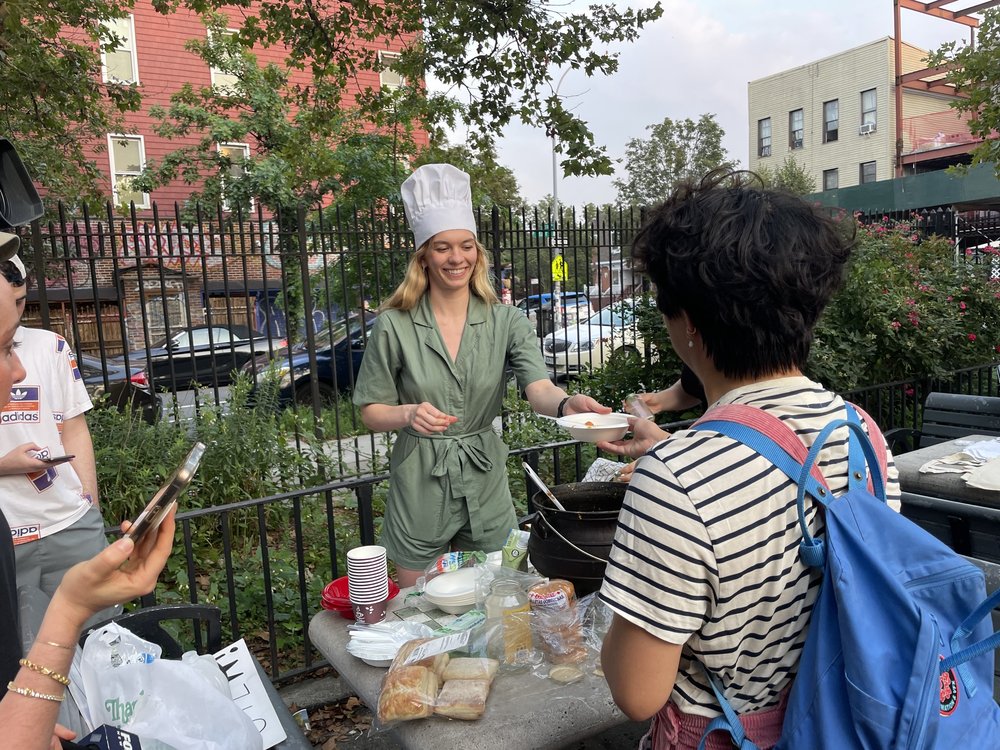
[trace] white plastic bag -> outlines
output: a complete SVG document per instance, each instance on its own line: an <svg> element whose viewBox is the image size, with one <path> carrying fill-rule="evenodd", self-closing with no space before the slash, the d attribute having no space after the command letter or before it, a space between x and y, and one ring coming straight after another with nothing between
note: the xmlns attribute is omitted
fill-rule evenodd
<svg viewBox="0 0 1000 750"><path fill-rule="evenodd" d="M201 671L184 662L159 658L160 649L113 622L88 636L84 647L81 668L84 692L93 721L98 725L109 724L126 729L142 738L154 739L185 750L264 750L261 735L249 717Z"/></svg>

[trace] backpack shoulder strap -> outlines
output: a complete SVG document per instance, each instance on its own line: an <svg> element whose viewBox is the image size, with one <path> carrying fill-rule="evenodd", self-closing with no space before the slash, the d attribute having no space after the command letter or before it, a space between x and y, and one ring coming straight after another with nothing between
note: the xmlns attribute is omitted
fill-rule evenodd
<svg viewBox="0 0 1000 750"><path fill-rule="evenodd" d="M692 425L691 429L714 430L741 442L772 462L796 483L808 455L808 450L791 428L775 416L761 409L743 404L727 404L710 410ZM825 504L828 491L828 483L816 465L811 468L807 491L820 503ZM820 487L824 488L824 492L819 492Z"/></svg>
<svg viewBox="0 0 1000 750"><path fill-rule="evenodd" d="M879 427L872 417L858 405L851 402L844 401L849 408L853 408L861 418L865 425L870 440L875 451L883 481L887 483L888 455L886 441ZM875 492L869 475L868 486L870 491Z"/></svg>

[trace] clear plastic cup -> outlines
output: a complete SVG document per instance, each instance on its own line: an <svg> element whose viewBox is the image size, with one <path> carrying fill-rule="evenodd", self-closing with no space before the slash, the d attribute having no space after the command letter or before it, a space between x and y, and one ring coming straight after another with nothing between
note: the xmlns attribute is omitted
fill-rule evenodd
<svg viewBox="0 0 1000 750"><path fill-rule="evenodd" d="M625 400L625 405L626 411L635 416L642 419L652 420L655 417L637 393L630 393Z"/></svg>

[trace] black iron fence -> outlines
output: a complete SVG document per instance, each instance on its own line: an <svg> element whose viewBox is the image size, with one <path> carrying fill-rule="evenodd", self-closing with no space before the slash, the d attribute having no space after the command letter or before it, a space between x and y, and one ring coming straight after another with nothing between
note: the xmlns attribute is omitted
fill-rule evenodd
<svg viewBox="0 0 1000 750"><path fill-rule="evenodd" d="M398 209L388 206L349 213L337 210L281 216L186 215L178 208L166 219L154 208L150 217L87 217L32 226L26 258L38 281L30 296L26 322L42 324L65 335L82 355L94 356L94 372L80 362L91 383L104 388L144 378L160 388L179 414L181 402L224 401L235 369L255 382L267 368L276 375L286 402L307 401L318 415L322 400L339 407L353 384L373 309L400 281L412 244ZM231 637L252 636L270 652L269 667L275 680L289 678L318 665L305 633L324 584L339 574L338 559L345 548L375 539L386 476L356 463L358 478L344 471L332 481L287 493L186 512L180 516L183 543L167 569L175 584L165 594L194 602L212 601L224 607ZM641 219L639 211L565 213L564 217L496 209L479 214L480 229L503 298L513 304L554 290L584 292L595 311L634 294L640 279L632 276L627 249ZM951 374L948 378L870 386L847 395L874 415L883 428L918 426L925 395L932 390L997 394L996 368L992 365ZM543 464L543 478L556 484L582 477L593 454L577 444L562 443L522 449L530 462ZM957 221L934 216L926 231L941 231ZM249 547L258 551L250 564L243 553ZM530 485L525 482L522 495L531 497Z"/></svg>
<svg viewBox="0 0 1000 750"><path fill-rule="evenodd" d="M122 381L149 382L160 392L175 393L200 387L198 399L222 400L235 372L243 370L256 379L269 362L284 373L286 400L312 402L314 380L323 401L335 401L352 386L372 309L400 282L413 244L400 208L390 204L363 210L331 210L248 216L184 211L177 205L169 216L155 206L143 215L116 216L110 206L104 216L67 219L60 207L60 221L32 225L24 257L38 283L29 295L25 323L49 328L65 336L80 355L89 359L89 380L106 388ZM527 314L532 295L574 291L586 296L588 314L633 293L639 282L621 248L628 246L640 221L640 211L565 211L559 220L550 213L495 208L479 212L480 237L489 250L493 272L504 303L524 302ZM563 312L548 301L548 325ZM333 361L328 367L322 357L332 353Z"/></svg>
<svg viewBox="0 0 1000 750"><path fill-rule="evenodd" d="M236 372L256 381L268 370L280 379L282 402L336 406L353 386L374 308L398 285L413 247L400 207L390 204L361 210L326 209L322 211L250 216L175 207L167 214L154 205L148 212L119 217L109 205L105 214L68 219L60 207L60 220L31 226L25 257L37 280L28 300L25 323L47 327L65 336L81 356L85 377L94 388L122 390L128 382L149 383L181 415L184 405L224 401ZM632 271L628 249L643 216L640 209L565 211L561 214L496 208L478 212L479 234L490 253L492 270L504 302L521 306L537 323L540 338L558 324L579 320L639 291L643 280ZM918 212L874 213L858 216L862 222L909 222L917 232L952 236L960 250L978 262L997 263L996 245L1000 240L1000 214L938 208Z"/></svg>
<svg viewBox="0 0 1000 750"><path fill-rule="evenodd" d="M271 678L283 681L324 665L309 643L307 633L309 619L318 609L323 585L342 574L339 562L346 548L375 541L387 473L335 481L283 494L178 514L184 548L176 551L173 566L180 585L176 587L191 602L210 602L220 605L227 614L227 632L234 638L249 636L266 645ZM844 394L874 416L883 429L919 427L922 405L928 392L939 391L999 395L998 363L953 372L942 378L875 385ZM582 479L594 455L592 450L576 442L560 442L511 451L517 462L523 458L537 468L546 482L553 485ZM234 555L235 538L248 534L261 540L257 570L241 570ZM535 486L523 474L516 480L521 496L533 497ZM194 551L207 545L219 554L208 561ZM663 425L671 431L689 425L691 420ZM256 612L246 617L247 601L256 602Z"/></svg>

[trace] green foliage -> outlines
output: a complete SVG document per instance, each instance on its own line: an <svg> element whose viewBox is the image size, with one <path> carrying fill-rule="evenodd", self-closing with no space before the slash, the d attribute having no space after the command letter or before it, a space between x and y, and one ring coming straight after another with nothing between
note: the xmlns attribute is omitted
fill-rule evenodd
<svg viewBox="0 0 1000 750"><path fill-rule="evenodd" d="M792 155L788 155L781 166L773 168L765 166L759 168L755 171L761 179L765 187L778 189L800 196L808 195L816 191L816 179L804 166L799 165Z"/></svg>
<svg viewBox="0 0 1000 750"><path fill-rule="evenodd" d="M226 34L227 21L220 15L206 13L207 37L188 41L186 46L213 68L233 76L236 82L224 87L197 87L185 83L171 98L169 109L151 108L150 114L160 122L154 128L160 136L187 141L158 161L150 160L135 186L146 191L178 179L192 185L203 183L192 195L212 205L224 199L229 207L249 210L252 199L271 209L293 209L299 203L314 207L329 195L342 202L365 204L396 191L403 176L402 159L414 151L412 136L414 112L398 107L399 117L380 131L371 131L360 111L343 106L339 90L320 80L306 92L291 83L289 71L274 63L261 67L253 54L241 47L240 37ZM255 149L248 158L235 161L215 147L220 143L252 143Z"/></svg>
<svg viewBox="0 0 1000 750"><path fill-rule="evenodd" d="M186 431L165 420L152 425L113 409L96 409L87 417L95 448L100 496L106 520L114 523L134 516L173 470L196 440L206 443L206 450L199 470L180 503L181 509L207 508L234 502L258 498L316 482L322 467L317 460L304 457L296 446L297 438L301 440L303 425L280 420L273 409L247 407L247 396L252 383L242 376L231 388L229 403L224 407L206 406L197 411L193 425Z"/></svg>
<svg viewBox="0 0 1000 750"><path fill-rule="evenodd" d="M809 362L809 375L834 390L845 391L859 386L941 375L945 372L996 360L1000 344L1000 283L991 276L991 264L975 265L956 255L952 241L937 236L922 238L908 222L893 223L884 218L880 223L859 227L857 245L843 289L835 296L819 322Z"/></svg>
<svg viewBox="0 0 1000 750"><path fill-rule="evenodd" d="M716 167L732 168L737 164L727 153L721 143L725 133L712 114L703 114L696 122L690 119L676 120L667 117L661 122L646 127L652 133L648 139L634 138L627 141L625 153L625 180L615 180L619 204L626 206L649 206L662 202L680 180L698 178Z"/></svg>
<svg viewBox="0 0 1000 750"><path fill-rule="evenodd" d="M118 0L101 0L52 3L39 0L11 0L0 5L0 135L12 139L31 176L46 188L48 201L63 200L73 205L97 202L106 176L99 171L87 151L90 147L106 148L107 133L122 132L122 113L138 110L140 100L137 85L101 81L101 23L127 16L131 3ZM111 50L121 41L108 33L104 49Z"/></svg>
<svg viewBox="0 0 1000 750"><path fill-rule="evenodd" d="M949 42L931 54L927 61L928 67L935 67L951 63L955 65L946 75L946 81L956 85L964 96L951 101L950 106L960 112L970 116L966 123L970 133L983 140L973 151L973 164L994 162L997 177L1000 178L1000 140L996 135L1000 127L1000 15L1000 9L992 8L982 11L982 21L975 37L975 44Z"/></svg>
<svg viewBox="0 0 1000 750"><path fill-rule="evenodd" d="M566 174L611 173L611 161L583 122L566 110L557 96L544 94L559 68L581 69L588 77L617 70L617 53L595 51L616 42L634 40L642 27L662 14L660 5L637 11L596 4L579 13L568 13L558 3L542 0L498 7L456 0L423 4L414 0L357 0L347 3L324 0L306 3L272 0L256 3L236 34L226 34L228 0L160 0L153 5L163 13L182 6L199 13L212 32L207 40L193 40L187 45L213 67L236 77L231 90L186 87L173 97L170 110L153 112L163 119L160 133L201 139L182 147L145 172L143 185L149 187L180 177L189 182L209 178L203 196L210 200L224 192L230 204L246 208L252 195L269 207L289 206L300 200L311 207L327 196L361 205L395 193L405 174L404 160L413 154L413 129L421 125L431 131L453 126L459 116L470 126L470 150L487 167L496 135L514 117L557 134ZM380 50L388 48L387 39L402 45L402 55L391 63L405 83L397 87L366 86L355 92L362 73L383 70ZM235 174L210 145L228 142L251 142L258 150ZM250 51L255 45L286 50L284 64L260 68ZM421 83L430 74L451 90L448 95L430 93ZM293 70L306 70L310 85L292 84L287 73ZM235 4L249 8L249 0Z"/></svg>

